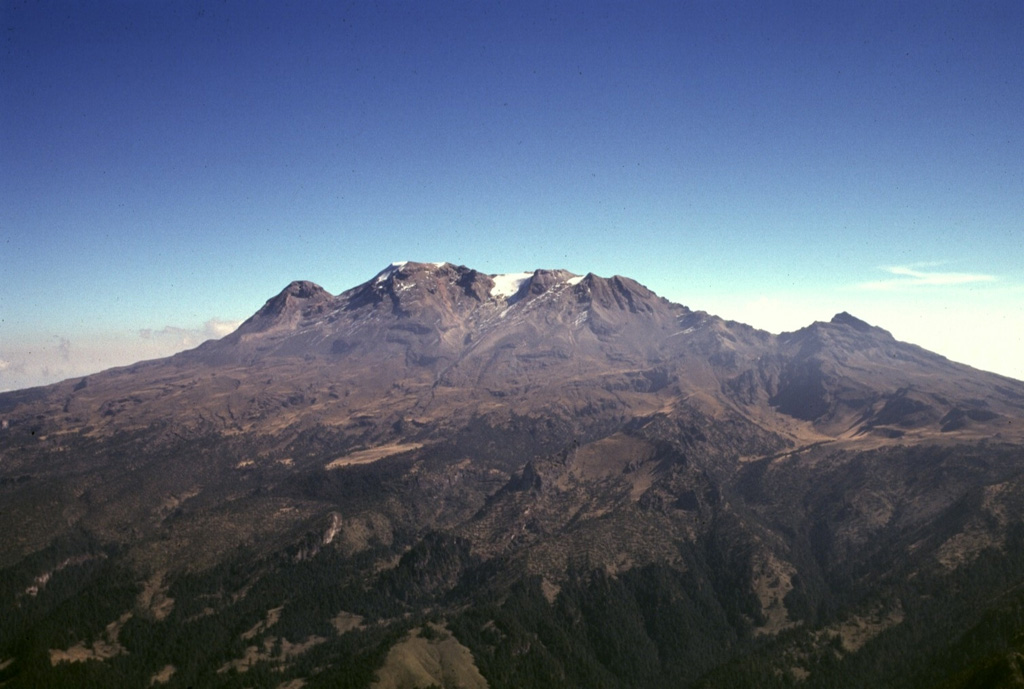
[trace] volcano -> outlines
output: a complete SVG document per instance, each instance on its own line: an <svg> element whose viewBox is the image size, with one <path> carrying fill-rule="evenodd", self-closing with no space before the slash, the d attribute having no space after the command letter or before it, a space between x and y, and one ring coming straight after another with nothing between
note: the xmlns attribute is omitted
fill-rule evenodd
<svg viewBox="0 0 1024 689"><path fill-rule="evenodd" d="M337 296L308 281L293 282L229 335L180 354L0 397L0 681L8 686L535 687L1021 686L1024 629L1024 383L949 361L846 313L779 336L668 301L630 278L545 270L495 276L451 264L402 262Z"/></svg>

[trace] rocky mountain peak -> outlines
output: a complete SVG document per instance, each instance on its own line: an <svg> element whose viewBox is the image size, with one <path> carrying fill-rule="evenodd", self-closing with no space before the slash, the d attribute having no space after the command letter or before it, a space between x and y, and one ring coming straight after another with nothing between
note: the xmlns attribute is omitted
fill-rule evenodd
<svg viewBox="0 0 1024 689"><path fill-rule="evenodd" d="M577 276L568 271L560 269L553 270L539 269L533 272L528 281L527 294L536 296L546 292L553 286L567 282L577 277Z"/></svg>
<svg viewBox="0 0 1024 689"><path fill-rule="evenodd" d="M347 303L346 309L359 308L367 304L389 302L395 313L409 315L420 312L420 307L432 304L444 311L470 309L476 304L487 299L494 283L492 278L468 267L449 263L406 262L392 263L368 282L340 295L339 299ZM464 303L466 297L471 298Z"/></svg>
<svg viewBox="0 0 1024 689"><path fill-rule="evenodd" d="M838 325L846 325L862 332L867 332L871 330L873 326L862 320L844 311L835 315L830 321L831 324Z"/></svg>
<svg viewBox="0 0 1024 689"><path fill-rule="evenodd" d="M289 327L300 319L302 313L312 307L323 306L329 303L333 298L331 294L314 282L302 280L292 282L279 293L267 301L261 309L243 323L232 335L237 336Z"/></svg>
<svg viewBox="0 0 1024 689"><path fill-rule="evenodd" d="M436 274L443 269L453 267L447 262L426 262L400 261L393 262L375 275L371 282L376 283L383 283L389 280L407 280L415 276L420 276Z"/></svg>
<svg viewBox="0 0 1024 689"><path fill-rule="evenodd" d="M306 279L292 282L279 293L267 301L264 305L253 317L259 317L276 316L293 309L303 307L310 303L328 301L334 297L319 285Z"/></svg>
<svg viewBox="0 0 1024 689"><path fill-rule="evenodd" d="M839 349L849 352L868 349L880 346L886 346L897 342L887 330L870 324L844 311L837 314L828 322L818 321L796 331L779 335L782 341L791 345L798 345L807 353L812 353L817 351Z"/></svg>
<svg viewBox="0 0 1024 689"><path fill-rule="evenodd" d="M298 299L310 299L324 297L330 297L329 293L319 285L311 281L303 280L298 280L290 283L278 296L284 295L294 297Z"/></svg>
<svg viewBox="0 0 1024 689"><path fill-rule="evenodd" d="M616 275L609 278L602 278L591 273L586 276L580 282L588 300L595 305L605 309L621 310L631 313L652 313L668 303L650 290L632 279Z"/></svg>

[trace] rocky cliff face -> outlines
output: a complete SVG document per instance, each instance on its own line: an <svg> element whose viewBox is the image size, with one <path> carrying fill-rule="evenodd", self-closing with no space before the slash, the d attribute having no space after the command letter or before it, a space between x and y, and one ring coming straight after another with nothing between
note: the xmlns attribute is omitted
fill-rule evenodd
<svg viewBox="0 0 1024 689"><path fill-rule="evenodd" d="M631 279L548 270L492 276L451 264L401 263L335 297L311 282L293 282L230 335L182 354L33 390L0 394L0 534L0 681L59 683L85 673L101 684L132 686L157 678L186 686L230 686L249 671L330 687L344 679L366 687L387 656L389 677L407 648L453 643L479 666L463 673L498 686L763 686L764 677L826 685L898 684L899 666L910 684L973 682L1018 652L1024 501L1024 383L958 365L846 314L777 336L666 301Z"/></svg>

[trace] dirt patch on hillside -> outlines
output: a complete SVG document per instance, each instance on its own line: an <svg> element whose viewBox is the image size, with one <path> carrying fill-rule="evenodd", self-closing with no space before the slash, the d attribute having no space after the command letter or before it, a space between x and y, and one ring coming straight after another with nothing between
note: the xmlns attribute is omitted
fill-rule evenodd
<svg viewBox="0 0 1024 689"><path fill-rule="evenodd" d="M278 685L275 689L302 689L306 684L306 680L302 678L298 678L290 680Z"/></svg>
<svg viewBox="0 0 1024 689"><path fill-rule="evenodd" d="M62 662L83 662L89 660L107 660L127 651L120 643L118 639L121 628L132 616L132 612L127 612L117 620L107 625L104 632L103 638L97 639L90 644L82 642L73 646L66 650L50 649L49 653L51 665L56 665Z"/></svg>
<svg viewBox="0 0 1024 689"><path fill-rule="evenodd" d="M152 676L149 683L151 686L157 684L163 684L169 682L176 671L176 666L168 664L158 672Z"/></svg>
<svg viewBox="0 0 1024 689"><path fill-rule="evenodd" d="M365 464L378 461L386 457L419 449L423 446L422 443L408 443L402 444L396 443L357 451L337 458L326 465L325 469L333 469L353 465Z"/></svg>
<svg viewBox="0 0 1024 689"><path fill-rule="evenodd" d="M339 635L362 627L364 618L362 616L342 611L330 621Z"/></svg>
<svg viewBox="0 0 1024 689"><path fill-rule="evenodd" d="M283 606L268 610L265 620L259 622L241 635L242 640L248 640L267 630L278 622L283 610Z"/></svg>
<svg viewBox="0 0 1024 689"><path fill-rule="evenodd" d="M286 662L292 658L302 654L327 640L325 638L313 635L301 643L293 644L286 639L275 637L268 637L263 640L262 648L254 645L246 648L241 658L235 659L226 663L216 671L221 674L233 669L242 673L246 672L254 665L261 662L270 662L275 664L277 669L283 668Z"/></svg>
<svg viewBox="0 0 1024 689"><path fill-rule="evenodd" d="M572 464L572 472L584 479L592 480L612 476L619 476L650 458L654 452L654 448L647 441L629 436L622 433L618 433L580 447L576 452Z"/></svg>
<svg viewBox="0 0 1024 689"><path fill-rule="evenodd" d="M372 689L415 689L438 686L462 689L487 689L488 685L476 666L470 650L460 644L444 626L429 624L424 635L420 630L414 630L408 637L391 648L382 667L377 674L378 680L372 685Z"/></svg>
<svg viewBox="0 0 1024 689"><path fill-rule="evenodd" d="M159 571L144 582L136 601L137 612L154 620L161 621L165 619L173 609L175 600L167 595L168 589L164 581L165 573Z"/></svg>
<svg viewBox="0 0 1024 689"><path fill-rule="evenodd" d="M761 605L762 613L766 620L762 626L756 629L755 634L776 634L796 625L789 617L784 601L785 597L793 589L792 580L797 571L793 565L778 558L769 551L765 550L756 555L752 576L753 589Z"/></svg>

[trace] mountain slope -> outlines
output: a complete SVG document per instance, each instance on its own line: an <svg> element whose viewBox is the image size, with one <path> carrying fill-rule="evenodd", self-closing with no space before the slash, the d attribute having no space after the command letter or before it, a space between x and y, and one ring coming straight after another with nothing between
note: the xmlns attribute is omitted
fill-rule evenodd
<svg viewBox="0 0 1024 689"><path fill-rule="evenodd" d="M1003 658L1017 653L1024 507L1024 383L955 364L846 314L777 336L666 301L632 279L543 270L497 277L452 264L401 263L335 297L311 282L293 282L230 335L180 354L41 388L0 394L0 611L0 681L136 686L152 679L174 686L284 685L367 686L386 662L388 677L443 677L443 671L395 667L432 657L461 658L459 675L496 686L764 686L764 677L834 685L911 686L984 672L990 660L978 650L945 659L942 649L969 647Z"/></svg>

